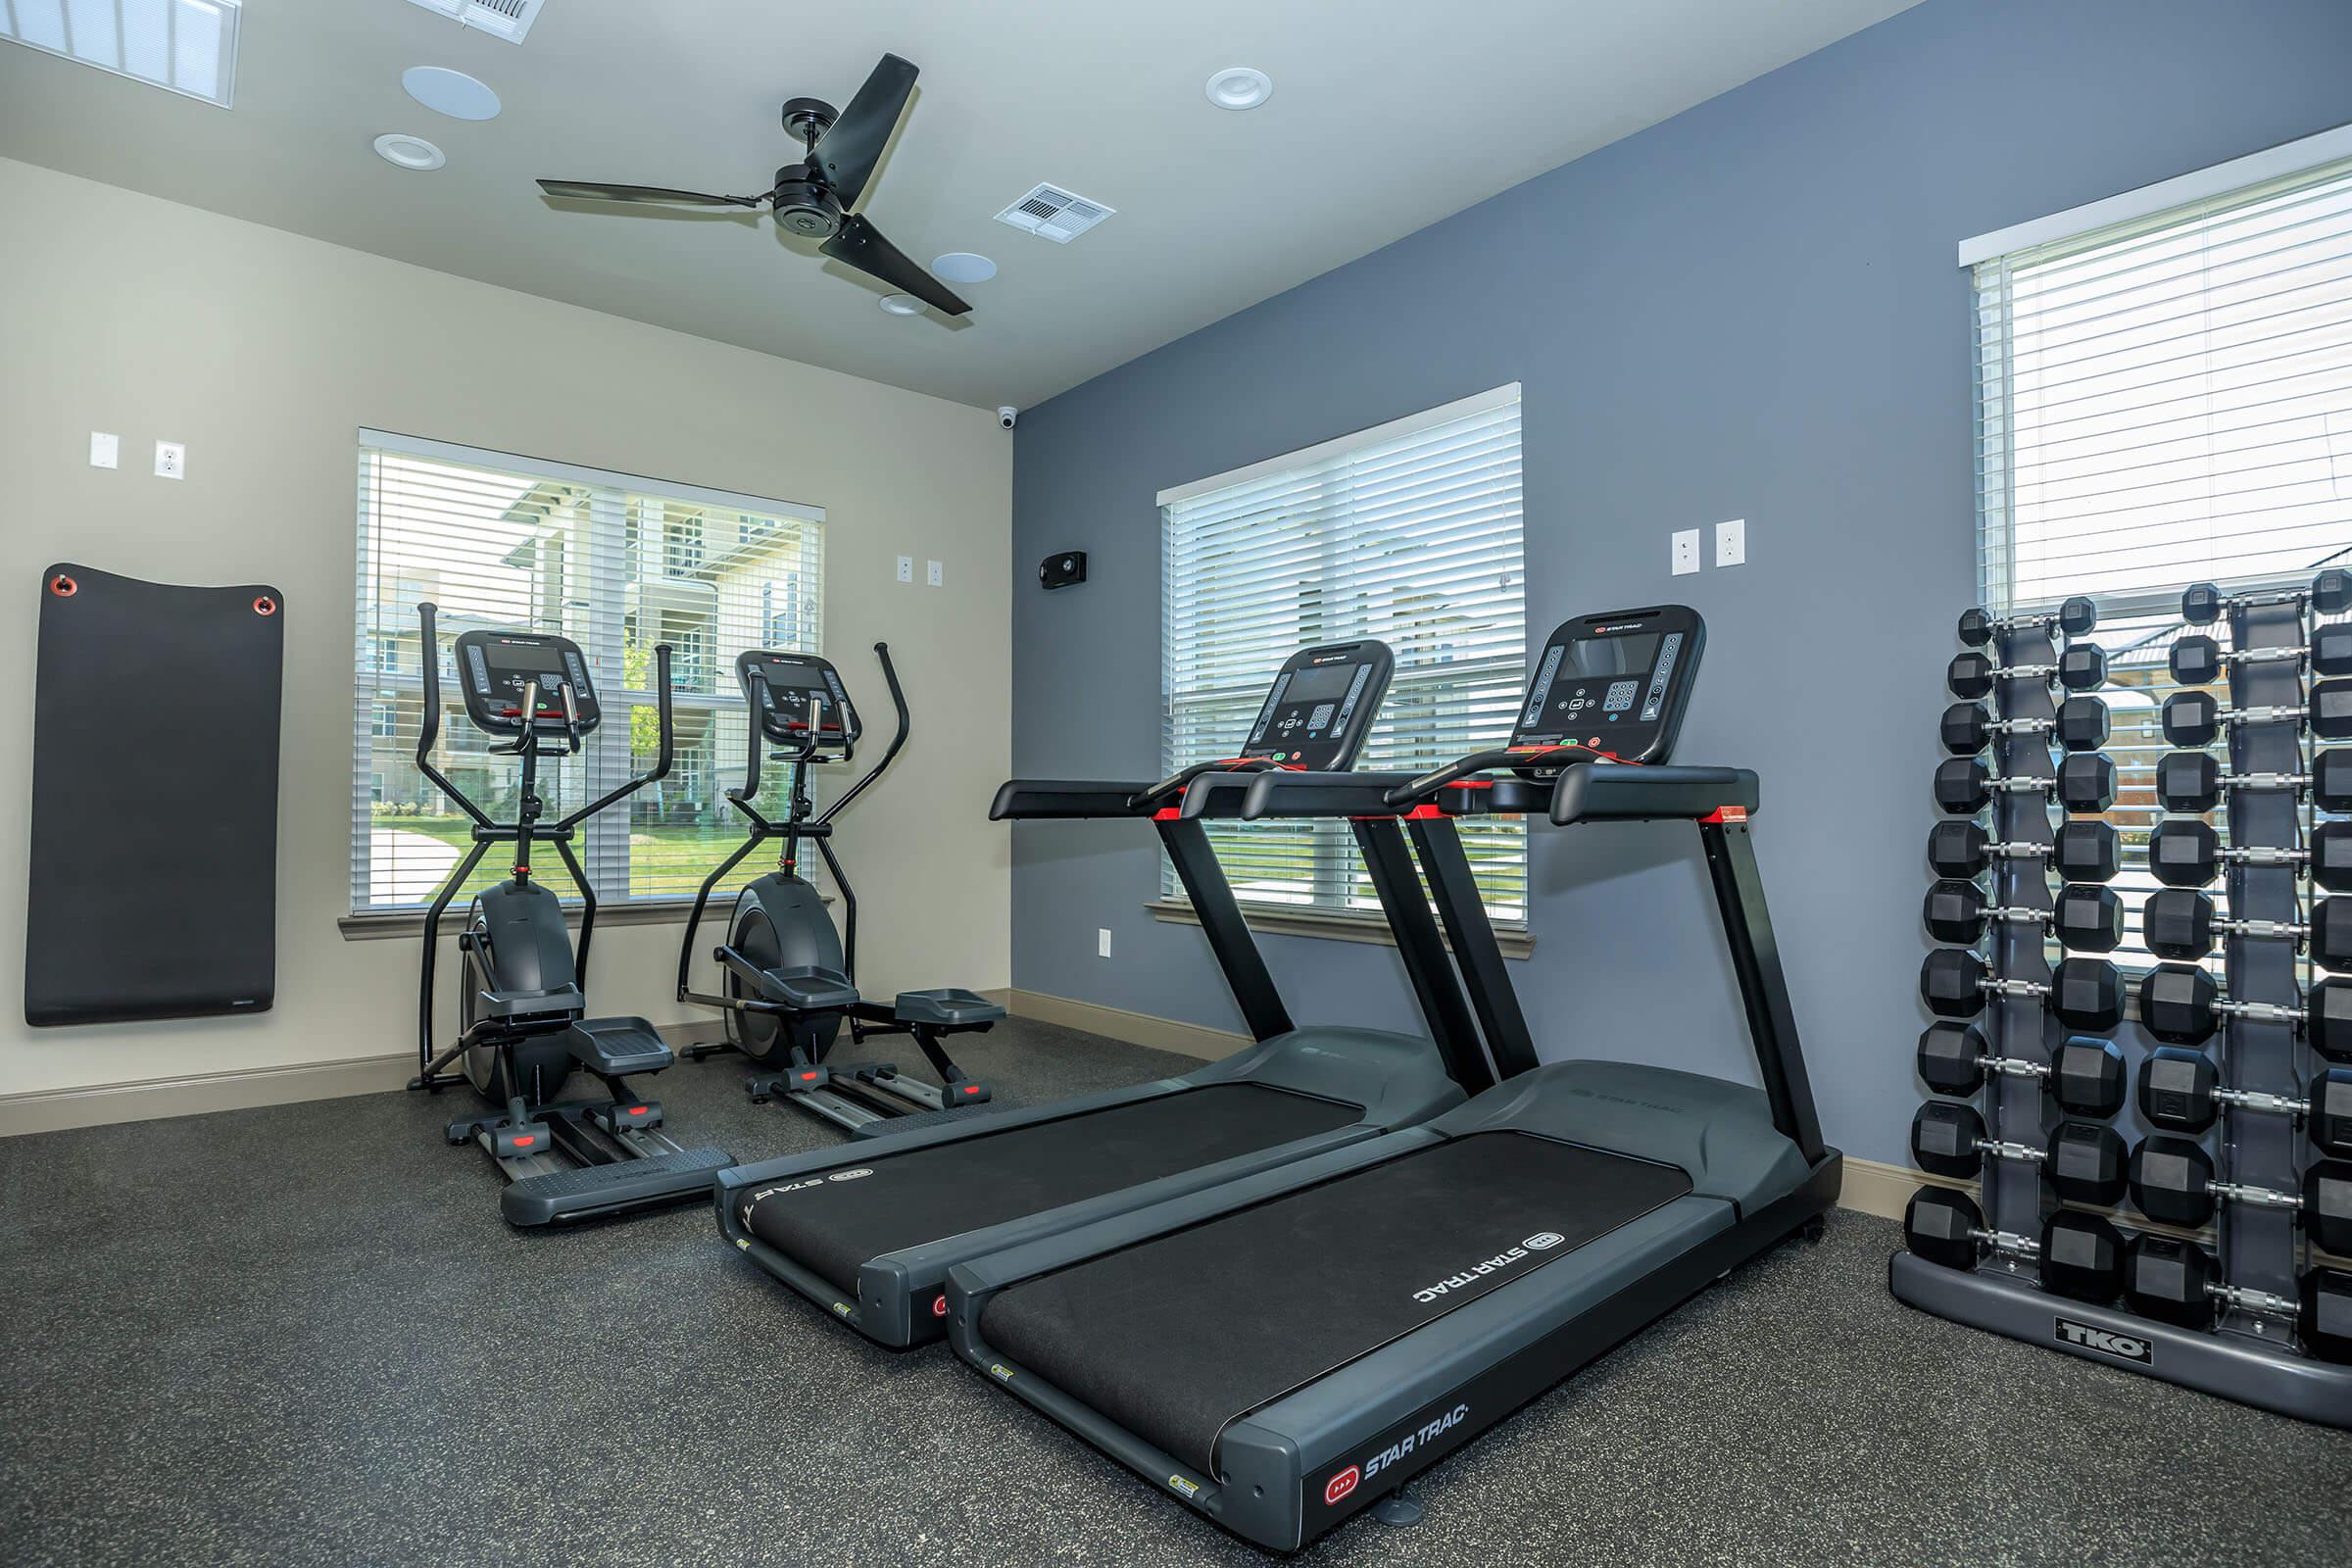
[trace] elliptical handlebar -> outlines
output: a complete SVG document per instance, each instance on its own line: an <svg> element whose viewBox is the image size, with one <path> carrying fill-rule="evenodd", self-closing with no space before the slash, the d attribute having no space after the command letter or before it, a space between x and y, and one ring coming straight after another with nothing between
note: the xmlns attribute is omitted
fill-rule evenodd
<svg viewBox="0 0 2352 1568"><path fill-rule="evenodd" d="M556 825L558 830L569 828L667 775L674 761L674 733L671 677L672 647L662 642L653 648L656 665L656 697L660 745L655 765L648 772L632 777L611 791L561 818Z"/></svg>
<svg viewBox="0 0 2352 1568"><path fill-rule="evenodd" d="M488 814L431 763L430 754L438 741L442 717L438 667L437 606L429 601L419 603L422 703L416 760L420 772L463 810L475 825L486 828L495 826Z"/></svg>
<svg viewBox="0 0 2352 1568"><path fill-rule="evenodd" d="M892 741L879 760L813 819L818 826L828 823L880 777L899 754L909 737L910 713L886 642L877 641L873 647L896 710L897 727Z"/></svg>

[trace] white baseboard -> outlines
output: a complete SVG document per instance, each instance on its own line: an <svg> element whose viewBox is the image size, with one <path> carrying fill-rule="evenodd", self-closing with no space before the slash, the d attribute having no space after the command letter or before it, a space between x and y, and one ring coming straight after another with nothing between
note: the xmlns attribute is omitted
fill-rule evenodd
<svg viewBox="0 0 2352 1568"><path fill-rule="evenodd" d="M0 1137L295 1102L399 1089L415 1074L415 1054L405 1053L348 1060L179 1076L110 1085L32 1092L0 1097Z"/></svg>
<svg viewBox="0 0 2352 1568"><path fill-rule="evenodd" d="M1246 1034L1204 1027L1091 1003L1015 988L1005 992L1005 1004L1010 1014L1207 1060L1222 1059L1253 1043Z"/></svg>

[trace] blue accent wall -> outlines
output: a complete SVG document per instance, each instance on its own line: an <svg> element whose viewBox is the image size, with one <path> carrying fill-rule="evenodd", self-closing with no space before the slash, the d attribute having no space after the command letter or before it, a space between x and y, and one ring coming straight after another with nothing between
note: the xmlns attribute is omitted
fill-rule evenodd
<svg viewBox="0 0 2352 1568"><path fill-rule="evenodd" d="M1021 416L1014 462L1013 760L1021 774L1145 778L1160 764L1160 543L1155 492L1513 380L1523 383L1530 638L1573 614L1680 599L1708 618L1710 643L1679 759L1755 766L1765 783L1756 834L1828 1136L1854 1155L1902 1162L1917 1089L1909 1056L1925 1015L1915 996L1941 671L1975 584L1969 294L1957 241L2324 129L2351 116L2352 7L2341 0L1935 0L1098 377ZM1534 957L1511 965L1544 1053L1663 1062L1752 1079L1753 1064L1691 828L1534 829ZM1199 931L1146 913L1159 887L1153 836L1135 825L1043 823L1014 828L1013 985L1217 1028L1239 1023ZM1417 1027L1395 952L1355 942L1269 936L1263 947L1300 1020ZM1671 577L1669 531L1746 517L1749 564ZM1051 594L1035 586L1035 563L1063 548L1090 552L1090 582ZM1114 957L1097 957L1097 927L1114 932Z"/></svg>

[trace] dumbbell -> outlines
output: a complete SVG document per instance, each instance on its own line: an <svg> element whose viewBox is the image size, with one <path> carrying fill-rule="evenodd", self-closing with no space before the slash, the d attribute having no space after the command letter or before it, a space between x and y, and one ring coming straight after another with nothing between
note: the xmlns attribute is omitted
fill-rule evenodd
<svg viewBox="0 0 2352 1568"><path fill-rule="evenodd" d="M1932 827L1926 857L1938 877L1965 878L1979 874L1992 858L2044 860L2069 883L2094 883L2112 880L2120 865L2121 844L2114 826L2096 819L2070 820L2059 825L2050 843L1993 841L1984 827L1971 820L1947 819ZM2352 845L2348 845L2348 858L2352 858Z"/></svg>
<svg viewBox="0 0 2352 1568"><path fill-rule="evenodd" d="M2132 1236L2124 1249L2122 1293L2127 1306L2146 1317L2193 1329L2210 1329L2222 1304L2290 1318L2297 1316L2299 1304L2295 1299L2220 1283L2220 1267L2212 1255L2194 1242L2144 1234Z"/></svg>
<svg viewBox="0 0 2352 1568"><path fill-rule="evenodd" d="M2227 1202L2298 1212L2314 1243L2330 1252L2352 1251L2352 1161L2319 1160L2304 1170L2302 1194L2217 1180L2211 1155L2199 1143L2161 1133L2142 1140L2130 1153L2128 1183L2134 1205L2151 1219L2190 1229L2211 1221L2218 1203Z"/></svg>
<svg viewBox="0 0 2352 1568"><path fill-rule="evenodd" d="M1915 1254L1942 1266L1968 1270L1976 1264L1981 1250L2038 1261L2041 1284L2052 1293L2094 1303L2113 1300L2122 1287L2122 1235L2105 1218L2060 1207L2045 1218L2040 1240L1989 1229L1978 1204L1963 1193L1936 1187L1922 1187L1907 1203L1904 1226L1907 1248Z"/></svg>
<svg viewBox="0 0 2352 1568"><path fill-rule="evenodd" d="M1987 907L1984 893L1971 881L1946 878L1933 884L1924 901L1922 921L1937 942L1970 945L1981 939L1988 922L2040 925L2069 949L2102 954L2114 951L2124 939L2124 910L2119 897L2107 887L2069 883L2060 889L2052 908Z"/></svg>
<svg viewBox="0 0 2352 1568"><path fill-rule="evenodd" d="M2313 685L2303 704L2223 708L2210 691L2198 690L2178 691L2166 699L2161 710L2161 728L2168 742L2176 747L2196 748L2211 744L2223 725L2292 722L2300 733L2306 726L2326 740L2352 739L2352 680L2328 680Z"/></svg>
<svg viewBox="0 0 2352 1568"><path fill-rule="evenodd" d="M2224 1017L2297 1026L2304 1023L2305 1010L2289 1004L2229 1001L2208 969L2173 963L2159 963L2141 975L2137 991L2139 1022L2156 1040L2175 1045L2197 1045L2212 1037Z"/></svg>
<svg viewBox="0 0 2352 1568"><path fill-rule="evenodd" d="M2105 683L2107 676L2107 658L2097 644L2070 644L2054 662L1999 666L1984 653L1972 650L1954 656L1947 665L1947 686L1958 697L1973 700L1988 694L1999 680L2039 680L2044 686L2061 685L2073 692L2090 691Z"/></svg>
<svg viewBox="0 0 2352 1568"><path fill-rule="evenodd" d="M2061 761L2055 777L1993 775L1984 760L1975 756L1947 758L1936 766L1934 789L1936 804L1949 814L1970 815L1983 810L1995 793L2052 795L2071 813L2102 812L2112 807L2117 791L2115 763L2101 752L2080 752L2067 755ZM2352 784L2352 769L2346 769L2347 784ZM2343 753L2352 761L2352 748Z"/></svg>
<svg viewBox="0 0 2352 1568"><path fill-rule="evenodd" d="M2152 1125L2192 1134L2203 1133L2215 1123L2224 1105L2237 1111L2286 1115L2302 1119L2312 1144L2326 1155L2352 1156L2352 1070L2330 1069L2313 1080L2307 1100L2221 1087L2217 1063L2202 1052L2176 1046L2159 1046L2142 1057L2137 1082L2137 1104L2143 1118Z"/></svg>
<svg viewBox="0 0 2352 1568"><path fill-rule="evenodd" d="M2306 993L2302 1026L2307 1043L2323 1056L2333 1062L2352 1064L2352 981L2327 977L2313 984Z"/></svg>
<svg viewBox="0 0 2352 1568"><path fill-rule="evenodd" d="M2147 896L2142 906L2141 926L2145 945L2161 958L2184 961L2200 960L2211 952L2215 935L2294 941L2301 949L2305 944L2324 968L2352 971L2352 899L2331 896L2314 901L2305 922L2234 918L2218 916L2212 898L2200 889L2165 887Z"/></svg>
<svg viewBox="0 0 2352 1568"><path fill-rule="evenodd" d="M2175 680L2185 687L2215 684L2227 667L2278 663L2309 664L2316 673L2328 676L2352 675L2352 624L2337 622L2319 626L2313 632L2308 646L2288 645L2224 651L2210 635L2194 634L2179 638L2168 653L2168 665Z"/></svg>
<svg viewBox="0 0 2352 1568"><path fill-rule="evenodd" d="M2317 1267L2306 1272L2301 1283L2297 1326L2306 1350L2314 1356L2337 1362L2352 1362L2352 1271Z"/></svg>
<svg viewBox="0 0 2352 1568"><path fill-rule="evenodd" d="M2319 612L2332 614L2352 607L2352 572L2332 567L2319 573L2308 590L2291 590L2225 595L2211 582L2194 583L2182 593L2181 617L2192 624L2212 624L2224 612L2261 606L2310 603Z"/></svg>
<svg viewBox="0 0 2352 1568"><path fill-rule="evenodd" d="M2036 1079L2055 1104L2071 1114L2106 1119L2122 1108L2128 1092L2124 1055L2113 1042L2082 1036L2070 1037L2059 1047L2049 1064L1993 1055L1980 1030L1940 1021L1922 1032L1917 1051L1917 1070L1922 1081L1938 1094L1962 1098L1973 1097L1990 1075Z"/></svg>
<svg viewBox="0 0 2352 1568"><path fill-rule="evenodd" d="M2312 773L2254 772L2226 774L2218 758L2208 751L2170 752L2157 762L2155 786L2159 802L2168 812L2202 813L2216 808L2224 795L2246 791L2300 791L2314 787L2324 809L2338 810L2352 808L2352 748L2317 752Z"/></svg>
<svg viewBox="0 0 2352 1568"><path fill-rule="evenodd" d="M2289 868L2308 876L2329 892L2352 892L2352 822L2328 822L2314 829L2308 850L2264 847L2221 849L2216 829L2199 819L2183 817L2163 820L2153 829L2146 847L2148 870L2160 882L2173 887L2202 887L2211 883L2220 864Z"/></svg>
<svg viewBox="0 0 2352 1568"><path fill-rule="evenodd" d="M1980 703L1962 702L1948 706L1939 722L1939 734L1946 751L1956 756L1974 756L1984 751L1990 736L2020 734L2051 734L2068 752L2094 752L2105 745L2110 735L2110 720L2106 705L2095 697L2075 696L2058 705L2055 718L2025 718L1993 719Z"/></svg>
<svg viewBox="0 0 2352 1568"><path fill-rule="evenodd" d="M2057 611L1993 617L1982 606L1965 611L1959 619L1957 629L1960 640L1971 647L1982 647L1998 634L2019 630L2059 630L2071 637L2089 632L2096 624L2095 605L2087 598L2077 595L2064 601Z"/></svg>
<svg viewBox="0 0 2352 1568"><path fill-rule="evenodd" d="M2042 999L2050 1011L2071 1027L2093 1033L2109 1033L2123 1020L2125 1000L2122 974L2113 963L2103 959L2066 957L2053 967L2049 982L1989 977L1983 959L1968 950L1944 948L1932 951L1923 963L1919 991L1926 1005L1940 1018L1966 1018L1981 1012L1988 997Z"/></svg>

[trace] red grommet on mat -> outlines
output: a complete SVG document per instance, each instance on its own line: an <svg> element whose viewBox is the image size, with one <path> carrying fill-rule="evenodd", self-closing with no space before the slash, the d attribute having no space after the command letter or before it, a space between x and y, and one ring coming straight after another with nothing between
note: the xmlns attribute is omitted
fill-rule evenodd
<svg viewBox="0 0 2352 1568"><path fill-rule="evenodd" d="M271 596L264 595L253 600L253 608L256 613L265 616L273 615L277 610L277 603Z"/></svg>
<svg viewBox="0 0 2352 1568"><path fill-rule="evenodd" d="M78 592L78 583L69 575L60 572L50 580L49 587L51 592L58 597L71 597Z"/></svg>

